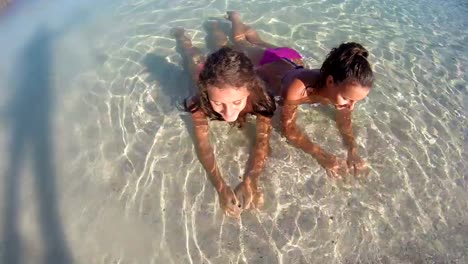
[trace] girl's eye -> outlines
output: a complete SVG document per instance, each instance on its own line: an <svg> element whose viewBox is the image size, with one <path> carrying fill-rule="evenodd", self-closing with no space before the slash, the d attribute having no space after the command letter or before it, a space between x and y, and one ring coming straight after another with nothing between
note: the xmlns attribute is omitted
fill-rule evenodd
<svg viewBox="0 0 468 264"><path fill-rule="evenodd" d="M240 105L241 104L241 100L237 100L239 101L234 101L233 104L236 105Z"/></svg>
<svg viewBox="0 0 468 264"><path fill-rule="evenodd" d="M217 106L221 106L222 104L218 102L212 102Z"/></svg>

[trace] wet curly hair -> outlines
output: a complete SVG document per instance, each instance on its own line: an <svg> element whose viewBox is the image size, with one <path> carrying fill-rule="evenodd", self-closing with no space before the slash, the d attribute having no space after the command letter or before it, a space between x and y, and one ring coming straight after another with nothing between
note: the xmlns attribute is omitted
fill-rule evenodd
<svg viewBox="0 0 468 264"><path fill-rule="evenodd" d="M369 53L361 44L353 42L346 43L342 43L338 48L333 48L327 56L320 70L321 76L319 80L319 87L324 87L326 82L326 78L331 75L336 83L350 83L354 82L366 87L372 87L374 80L374 76L370 65L367 59L369 55Z"/></svg>
<svg viewBox="0 0 468 264"><path fill-rule="evenodd" d="M229 47L224 47L209 55L199 75L197 86L198 86L198 94L191 103L187 106L187 99L184 104L186 111L193 113L199 110L203 111L206 116L212 120L224 120L221 115L214 111L209 101L208 92L208 87L223 87L226 85L237 87L246 87L250 93L249 97L249 101L252 105L253 111L252 115L260 115L268 117L272 117L276 108L273 95L267 91L264 81L256 74L251 60L243 53L235 50ZM245 115L239 117L236 122L240 127L245 121Z"/></svg>

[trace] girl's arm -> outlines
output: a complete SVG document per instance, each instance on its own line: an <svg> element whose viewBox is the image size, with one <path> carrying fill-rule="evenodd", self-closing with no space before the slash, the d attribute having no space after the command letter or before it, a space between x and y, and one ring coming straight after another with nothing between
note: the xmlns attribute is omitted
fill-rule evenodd
<svg viewBox="0 0 468 264"><path fill-rule="evenodd" d="M192 114L196 142L195 143L196 148L198 157L201 163L205 169L208 173L209 179L215 188L218 193L224 188L225 182L222 177L219 169L216 163L213 150L210 143L209 134L209 130L207 118L199 111Z"/></svg>
<svg viewBox="0 0 468 264"><path fill-rule="evenodd" d="M364 160L361 159L357 153L357 146L354 135L352 127L352 120L351 118L352 114L352 110L344 109L336 112L336 122L339 130L343 138L344 143L348 150L348 154L347 163L351 170L354 176L367 175L369 172L367 165Z"/></svg>
<svg viewBox="0 0 468 264"><path fill-rule="evenodd" d="M314 143L296 126L298 102L304 98L303 91L304 84L299 80L297 79L293 81L288 89L281 114L281 119L282 133L292 145L301 149L315 158L319 163L323 167L327 170L327 174L332 177L338 178L347 173L347 169L346 165L343 161L328 153L317 144Z"/></svg>
<svg viewBox="0 0 468 264"><path fill-rule="evenodd" d="M225 182L216 163L214 153L210 143L208 122L206 116L201 111L197 111L192 114L196 142L195 143L198 157L203 166L208 173L208 177L219 195L220 205L227 215L234 217L239 217L241 212L241 206L233 191Z"/></svg>
<svg viewBox="0 0 468 264"><path fill-rule="evenodd" d="M265 165L265 163L269 154L269 141L272 127L271 126L271 118L259 115L258 114L256 122L256 139L254 147L250 156L249 167L245 174L244 179L250 178L252 180L257 180L259 177Z"/></svg>
<svg viewBox="0 0 468 264"><path fill-rule="evenodd" d="M263 198L263 194L258 187L258 180L264 167L269 154L269 141L272 127L271 124L271 118L260 115L258 114L256 124L256 140L249 159L249 164L244 176L244 180L236 187L235 191L236 195L245 210L251 207L258 208L262 207L264 202Z"/></svg>
<svg viewBox="0 0 468 264"><path fill-rule="evenodd" d="M356 144L355 139L352 128L352 122L351 118L352 112L353 111L346 109L342 110L338 110L336 113L336 122L343 139L345 145L349 151L354 151L356 148Z"/></svg>

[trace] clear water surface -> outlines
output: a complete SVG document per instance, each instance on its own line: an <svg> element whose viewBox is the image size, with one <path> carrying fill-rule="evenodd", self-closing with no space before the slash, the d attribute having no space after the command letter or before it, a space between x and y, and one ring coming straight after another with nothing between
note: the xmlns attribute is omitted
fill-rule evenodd
<svg viewBox="0 0 468 264"><path fill-rule="evenodd" d="M117 0L113 1L20 1L0 19L0 86L1 210L0 253L4 263L61 263L72 259L77 263L434 263L468 263L468 221L467 124L468 6L466 1L336 0L258 1L207 1ZM226 10L238 10L246 22L254 26L265 39L275 44L294 47L302 53L311 67L319 67L329 50L343 41L358 41L369 49L377 81L370 95L355 111L354 123L361 154L371 166L371 174L364 180L349 179L337 182L330 180L313 158L287 144L276 128L271 139L272 153L261 179L266 201L264 210L244 213L240 222L224 217L220 211L217 196L195 154L187 115L177 108L189 92L188 81L168 30L176 26L185 27L198 47L205 48L203 22L222 18ZM248 132L231 128L225 124L212 122L212 141L225 180L234 186L243 172L251 144ZM345 157L346 153L329 108L303 106L298 122L308 135L334 154Z"/></svg>

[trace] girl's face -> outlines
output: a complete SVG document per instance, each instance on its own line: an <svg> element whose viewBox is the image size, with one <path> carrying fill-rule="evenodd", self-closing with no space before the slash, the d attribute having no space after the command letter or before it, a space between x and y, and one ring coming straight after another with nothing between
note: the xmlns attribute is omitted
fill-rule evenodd
<svg viewBox="0 0 468 264"><path fill-rule="evenodd" d="M223 87L210 86L207 90L210 103L213 109L222 116L224 120L228 122L232 122L236 121L241 111L245 108L247 103L247 99L250 93L245 86L240 87L236 87L228 85L224 85Z"/></svg>
<svg viewBox="0 0 468 264"><path fill-rule="evenodd" d="M332 76L328 76L326 83L326 97L335 105L336 110L342 110L344 109L353 110L356 102L366 98L370 91L370 87L366 87L359 84L355 82L338 84L335 83Z"/></svg>

